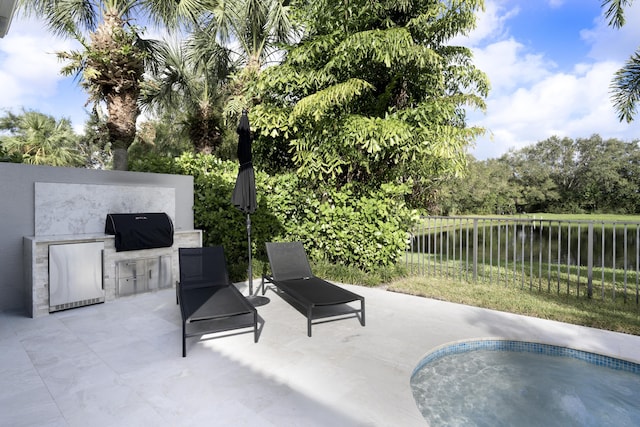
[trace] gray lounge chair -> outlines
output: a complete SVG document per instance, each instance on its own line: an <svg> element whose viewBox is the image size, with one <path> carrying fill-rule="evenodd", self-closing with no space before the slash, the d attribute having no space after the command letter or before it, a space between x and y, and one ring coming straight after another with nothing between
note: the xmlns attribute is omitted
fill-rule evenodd
<svg viewBox="0 0 640 427"><path fill-rule="evenodd" d="M254 329L254 342L258 341L258 321L257 310L250 303L229 280L223 248L219 246L196 248L179 248L180 280L177 284L177 292L182 318L182 354L186 357L186 338L211 333L251 327ZM190 332L188 325L192 325L194 330Z"/></svg>
<svg viewBox="0 0 640 427"><path fill-rule="evenodd" d="M301 242L271 242L265 244L272 274L263 276L261 286L263 296L265 292L265 283L271 283L301 307L307 318L307 328L308 336L312 337L312 322L316 317L329 318L333 320L341 320L346 313L350 318L354 314L359 318L361 325L365 327L365 302L363 297L313 275L308 260L307 255ZM329 307L340 308L340 310L322 314L323 309ZM349 303L360 301L360 308L353 308Z"/></svg>

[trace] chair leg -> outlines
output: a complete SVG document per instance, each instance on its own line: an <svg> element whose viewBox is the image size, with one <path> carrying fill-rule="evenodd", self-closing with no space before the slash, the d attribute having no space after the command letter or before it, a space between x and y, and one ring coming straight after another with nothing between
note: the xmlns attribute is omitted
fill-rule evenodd
<svg viewBox="0 0 640 427"><path fill-rule="evenodd" d="M365 316L365 301L363 297L360 301L361 303L361 325L364 326L366 325Z"/></svg>
<svg viewBox="0 0 640 427"><path fill-rule="evenodd" d="M182 337L182 357L186 357L186 324L183 320Z"/></svg>
<svg viewBox="0 0 640 427"><path fill-rule="evenodd" d="M258 330L257 315L257 311L254 311L254 343L257 343L258 341Z"/></svg>
<svg viewBox="0 0 640 427"><path fill-rule="evenodd" d="M307 316L308 322L307 326L308 332L308 337L311 337L312 335L312 307L309 307L307 311Z"/></svg>

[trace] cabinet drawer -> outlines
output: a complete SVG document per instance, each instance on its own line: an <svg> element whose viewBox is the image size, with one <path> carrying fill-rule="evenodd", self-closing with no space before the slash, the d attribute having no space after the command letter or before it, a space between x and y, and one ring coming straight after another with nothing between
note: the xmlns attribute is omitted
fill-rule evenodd
<svg viewBox="0 0 640 427"><path fill-rule="evenodd" d="M118 279L117 286L117 290L118 296L125 296L134 294L142 291L141 286L142 284L139 278L133 277L125 278Z"/></svg>
<svg viewBox="0 0 640 427"><path fill-rule="evenodd" d="M120 261L116 263L116 267L117 271L116 273L118 278L130 278L138 276L143 276L145 267L146 260L129 260L125 261Z"/></svg>
<svg viewBox="0 0 640 427"><path fill-rule="evenodd" d="M130 295L147 291L173 287L172 286L171 256L159 256L159 257L125 260L116 262L116 273L117 295L120 296Z"/></svg>

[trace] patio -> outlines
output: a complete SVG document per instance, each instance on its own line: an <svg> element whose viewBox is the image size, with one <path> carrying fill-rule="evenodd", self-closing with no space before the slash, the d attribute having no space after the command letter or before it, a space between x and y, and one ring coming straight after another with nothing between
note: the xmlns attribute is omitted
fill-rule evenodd
<svg viewBox="0 0 640 427"><path fill-rule="evenodd" d="M394 293L379 289L345 286L366 297L367 327L362 327L356 318L314 325L312 339L306 336L306 319L273 291L266 292L271 302L257 309L263 322L259 342L254 345L251 331L218 339L187 339L187 358L181 358L181 333L180 316L173 289L121 298L111 302L65 311L34 319L10 312L0 312L0 426L238 426L426 426L410 394L409 378L415 365L433 347L461 339L493 337L542 341L640 362L640 337L609 332Z"/></svg>

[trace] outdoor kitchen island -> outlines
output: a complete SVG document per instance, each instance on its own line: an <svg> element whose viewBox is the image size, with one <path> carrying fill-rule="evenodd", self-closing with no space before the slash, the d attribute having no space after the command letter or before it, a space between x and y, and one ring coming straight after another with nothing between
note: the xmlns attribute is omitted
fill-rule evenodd
<svg viewBox="0 0 640 427"><path fill-rule="evenodd" d="M28 316L35 317L47 315L52 312L113 300L118 297L173 286L178 277L178 247L198 247L202 245L202 231L193 229L192 202L185 206L176 203L177 191L174 187L157 186L40 182L34 182L34 235L23 236L24 302ZM86 258L82 247L93 248L98 253ZM182 219L177 215L182 211Z"/></svg>
<svg viewBox="0 0 640 427"><path fill-rule="evenodd" d="M202 247L202 230L175 230L173 246L167 247L117 252L115 246L115 236L104 234L89 234L42 236L25 236L23 241L25 270L26 298L25 305L30 316L37 317L47 315L56 309L50 306L49 250L51 245L63 245L102 242L104 246L102 266L102 284L104 292L104 301L111 301L120 296L154 290L173 286L178 277L178 247ZM143 265L144 276L151 276L156 269L163 278L150 283L148 277L131 278L132 270L129 265ZM130 285L134 280L136 285Z"/></svg>

